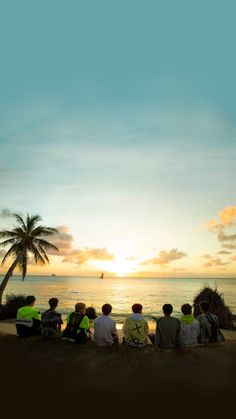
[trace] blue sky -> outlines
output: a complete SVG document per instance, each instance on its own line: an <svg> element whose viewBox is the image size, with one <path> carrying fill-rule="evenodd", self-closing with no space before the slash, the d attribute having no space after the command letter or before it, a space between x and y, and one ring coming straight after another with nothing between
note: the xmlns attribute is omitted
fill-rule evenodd
<svg viewBox="0 0 236 419"><path fill-rule="evenodd" d="M95 272L100 269L116 273L141 273L144 260L160 259L160 251L172 256L171 249L177 249L176 258L165 264L156 263L145 267L150 274L235 275L234 247L216 263L221 246L216 231L210 231L205 227L210 220L219 218L219 212L236 206L235 195L236 178L235 161L236 86L235 31L235 1L92 1L87 3L80 1L8 1L1 5L0 22L1 61L0 98L0 171L1 209L42 214L45 224L66 227L60 234L72 236L70 251L75 255L76 251L90 256L87 262L61 262L68 253L52 258L59 271L77 274ZM234 234L235 217L232 209L229 224L223 225L228 234ZM104 258L96 259L91 256L98 249L105 249ZM12 218L1 216L0 223L3 227L12 223ZM202 255L211 255L212 266L204 266ZM126 266L126 259L137 261L131 266ZM178 252L188 255L178 259ZM114 258L106 261L106 253ZM84 249L96 250L86 253Z"/></svg>

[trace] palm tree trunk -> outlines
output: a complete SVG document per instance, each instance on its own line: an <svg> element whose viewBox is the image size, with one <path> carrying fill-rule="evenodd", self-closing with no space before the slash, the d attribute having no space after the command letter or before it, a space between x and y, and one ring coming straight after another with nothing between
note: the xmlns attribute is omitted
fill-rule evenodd
<svg viewBox="0 0 236 419"><path fill-rule="evenodd" d="M9 280L13 273L13 272L19 261L20 257L18 256L12 264L8 270L0 286L0 306L2 303L2 299L4 291L7 285Z"/></svg>

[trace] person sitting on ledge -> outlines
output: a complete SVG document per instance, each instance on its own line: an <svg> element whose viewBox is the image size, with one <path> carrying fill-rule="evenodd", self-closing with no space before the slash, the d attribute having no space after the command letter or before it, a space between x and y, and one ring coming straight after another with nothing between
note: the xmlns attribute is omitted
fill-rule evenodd
<svg viewBox="0 0 236 419"><path fill-rule="evenodd" d="M52 298L49 300L49 304L50 308L44 312L42 313L41 334L42 338L50 339L53 338L57 338L62 337L61 326L63 323L61 316L61 314L56 311L56 309L58 305L58 299L56 298Z"/></svg>
<svg viewBox="0 0 236 419"><path fill-rule="evenodd" d="M123 326L123 331L124 335L123 342L128 344L130 346L137 347L135 348L145 347L147 343L147 339L149 330L148 322L144 318L142 314L142 310L143 308L141 304L136 303L132 307L133 314L126 319Z"/></svg>
<svg viewBox="0 0 236 419"><path fill-rule="evenodd" d="M118 343L118 338L116 326L116 322L112 319L109 316L112 310L112 306L109 304L104 304L102 307L102 311L103 315L95 319L94 324L94 333L93 340L96 345L103 346L111 346L115 343Z"/></svg>
<svg viewBox="0 0 236 419"><path fill-rule="evenodd" d="M156 319L156 334L149 334L149 338L153 344L155 344L157 348L166 349L172 349L176 348L180 346L180 320L170 316L173 310L173 306L170 304L164 304L162 308L165 317L161 317L158 319Z"/></svg>
<svg viewBox="0 0 236 419"><path fill-rule="evenodd" d="M198 339L198 343L201 344L206 344L211 343L222 342L225 340L223 335L219 329L219 321L217 316L209 311L210 306L208 302L204 301L202 301L199 305L200 310L202 314L198 315L197 318L200 324L200 334Z"/></svg>
<svg viewBox="0 0 236 419"><path fill-rule="evenodd" d="M34 296L27 296L26 299L26 305L18 309L17 313L16 322L16 328L18 336L23 337L27 337L35 335L40 335L40 331L41 321L40 313L34 306L36 299Z"/></svg>
<svg viewBox="0 0 236 419"><path fill-rule="evenodd" d="M181 306L181 310L183 314L181 317L180 338L181 343L183 347L190 347L195 346L199 343L197 341L200 331L199 322L194 317L192 313L192 306L189 304L184 304Z"/></svg>
<svg viewBox="0 0 236 419"><path fill-rule="evenodd" d="M83 302L78 302L75 306L75 311L68 314L66 318L67 322L67 325L63 333L63 338L66 338L72 341L79 343L86 343L90 337L90 324L89 319L87 315L85 315L86 311L86 306Z"/></svg>

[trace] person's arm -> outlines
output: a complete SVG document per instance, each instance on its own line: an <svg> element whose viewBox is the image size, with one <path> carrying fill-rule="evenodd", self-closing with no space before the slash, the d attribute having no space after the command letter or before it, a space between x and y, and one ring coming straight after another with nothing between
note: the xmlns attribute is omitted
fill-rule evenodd
<svg viewBox="0 0 236 419"><path fill-rule="evenodd" d="M36 320L41 321L41 316L40 312L36 309L35 308L32 318Z"/></svg>
<svg viewBox="0 0 236 419"><path fill-rule="evenodd" d="M198 320L196 318L196 324L197 334L197 338L200 334L200 325Z"/></svg>
<svg viewBox="0 0 236 419"><path fill-rule="evenodd" d="M60 314L59 316L58 327L58 331L61 331L61 326L63 323L61 316Z"/></svg>
<svg viewBox="0 0 236 419"><path fill-rule="evenodd" d="M112 334L113 334L117 335L117 331L116 324L115 321L112 328Z"/></svg>
<svg viewBox="0 0 236 419"><path fill-rule="evenodd" d="M159 329L159 324L161 320L160 318L158 321L157 319L156 326L156 330L155 341L154 343L157 348L161 347L160 346L161 341L161 337Z"/></svg>

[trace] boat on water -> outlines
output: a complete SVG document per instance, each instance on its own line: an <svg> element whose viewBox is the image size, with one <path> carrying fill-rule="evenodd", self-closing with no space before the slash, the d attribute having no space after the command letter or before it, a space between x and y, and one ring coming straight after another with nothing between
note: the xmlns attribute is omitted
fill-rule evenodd
<svg viewBox="0 0 236 419"><path fill-rule="evenodd" d="M51 274L51 276L56 276L56 274Z"/></svg>

